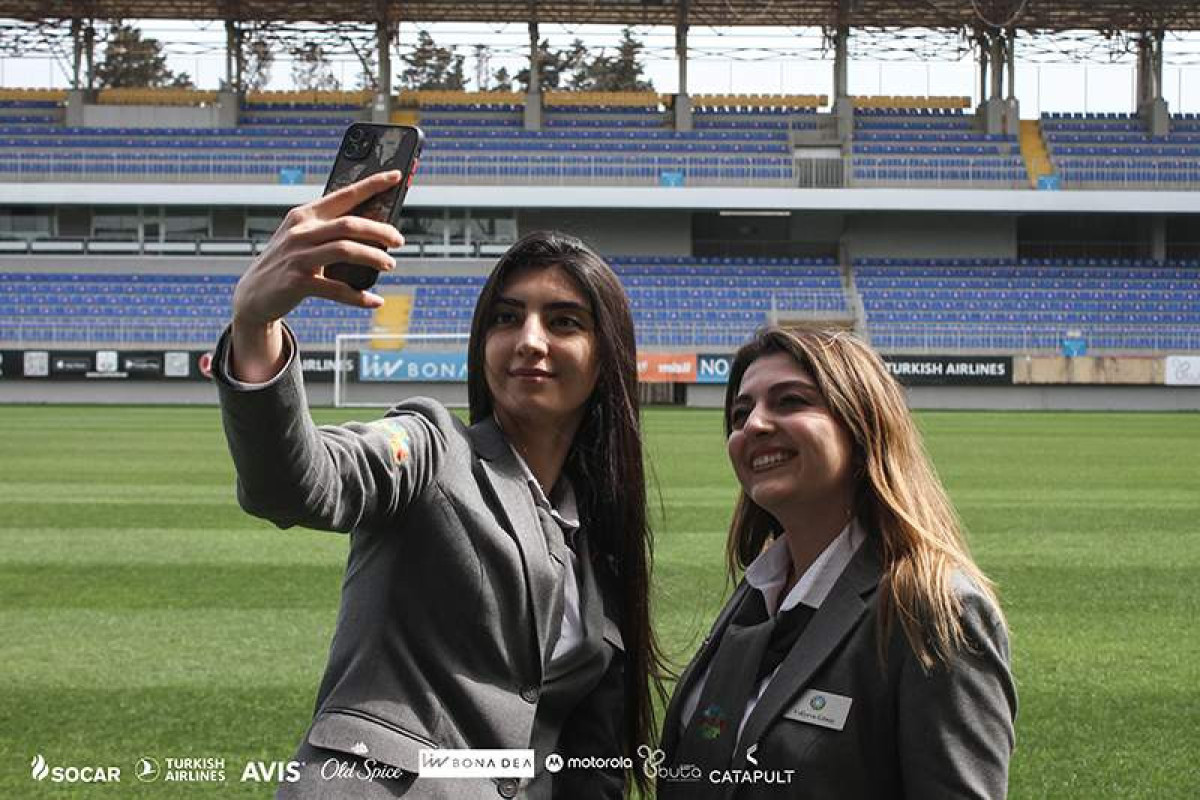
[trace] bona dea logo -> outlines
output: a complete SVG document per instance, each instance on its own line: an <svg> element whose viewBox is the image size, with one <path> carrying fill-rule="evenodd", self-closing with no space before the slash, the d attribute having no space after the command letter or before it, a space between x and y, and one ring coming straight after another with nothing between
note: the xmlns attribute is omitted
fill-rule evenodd
<svg viewBox="0 0 1200 800"><path fill-rule="evenodd" d="M38 753L31 762L31 776L34 780L43 781L47 779L54 783L105 783L121 781L121 768L113 766L58 766L50 767L42 755Z"/></svg>

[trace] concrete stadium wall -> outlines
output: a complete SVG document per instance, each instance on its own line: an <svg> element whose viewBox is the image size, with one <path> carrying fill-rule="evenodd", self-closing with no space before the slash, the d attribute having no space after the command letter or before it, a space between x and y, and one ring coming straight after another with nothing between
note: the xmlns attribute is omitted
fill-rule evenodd
<svg viewBox="0 0 1200 800"><path fill-rule="evenodd" d="M846 217L843 241L852 258L883 257L950 258L1017 258L1017 228L1015 215L1000 213L872 213L853 213Z"/></svg>
<svg viewBox="0 0 1200 800"><path fill-rule="evenodd" d="M619 211L550 209L546 210L520 210L517 217L520 234L546 229L559 230L579 237L590 243L604 256L629 255L691 255L692 249L691 213L687 211ZM547 187L547 192L554 192L554 187Z"/></svg>
<svg viewBox="0 0 1200 800"><path fill-rule="evenodd" d="M812 244L825 243L834 244L842 240L845 232L846 216L837 212L811 212L795 211L791 213L790 224L790 233L792 241Z"/></svg>
<svg viewBox="0 0 1200 800"><path fill-rule="evenodd" d="M204 107L167 106L111 105L86 104L82 110L82 126L90 127L193 128L218 127L221 120L219 107L215 105Z"/></svg>
<svg viewBox="0 0 1200 800"><path fill-rule="evenodd" d="M1112 356L1106 357L1080 356L1068 358L1063 356L1027 356L1014 358L1014 382L1020 384L1135 384L1162 385L1166 382L1165 360L1160 356Z"/></svg>

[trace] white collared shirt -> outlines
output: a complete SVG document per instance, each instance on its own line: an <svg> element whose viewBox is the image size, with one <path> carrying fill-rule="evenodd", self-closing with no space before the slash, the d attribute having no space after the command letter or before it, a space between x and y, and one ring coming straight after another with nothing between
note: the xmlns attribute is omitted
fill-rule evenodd
<svg viewBox="0 0 1200 800"><path fill-rule="evenodd" d="M510 448L523 472L535 504L547 511L560 527L568 543L580 526L576 496L571 482L565 475L561 475L551 492L554 502L549 498L518 451L510 444ZM576 573L578 565L576 555L572 547L566 547L567 562L564 571L564 600L560 634L551 656L551 663L566 656L583 643L584 637L583 625L580 612L580 599Z"/></svg>
<svg viewBox="0 0 1200 800"><path fill-rule="evenodd" d="M763 594L768 614L771 618L802 603L815 609L820 607L865 539L865 535L856 519L852 519L800 577L787 595L779 603L779 595L786 583L791 559L784 535L780 536L746 568L745 577L748 584ZM708 667L689 693L682 708L681 730L685 730L695 711L712 667L711 660ZM748 701L739 726L739 735L766 688L777 673L777 669L768 676L764 677Z"/></svg>

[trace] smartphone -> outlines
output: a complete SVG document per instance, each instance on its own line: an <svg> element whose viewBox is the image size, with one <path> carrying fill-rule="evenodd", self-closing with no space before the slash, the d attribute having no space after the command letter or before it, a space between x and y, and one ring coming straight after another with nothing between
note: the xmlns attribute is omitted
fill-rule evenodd
<svg viewBox="0 0 1200 800"><path fill-rule="evenodd" d="M417 167L424 140L424 133L418 127L389 124L353 123L345 132L324 191L328 194L379 172L398 170L404 174L399 184L384 192L370 198L351 210L349 214L387 223L399 229L399 217L403 202ZM376 283L379 273L374 267L349 263L333 263L324 268L324 276L346 283L355 289L366 290Z"/></svg>

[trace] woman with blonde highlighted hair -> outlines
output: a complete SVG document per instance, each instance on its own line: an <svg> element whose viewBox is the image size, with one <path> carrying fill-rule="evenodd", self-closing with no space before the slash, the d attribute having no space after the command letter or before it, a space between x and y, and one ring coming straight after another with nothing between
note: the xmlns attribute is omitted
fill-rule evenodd
<svg viewBox="0 0 1200 800"><path fill-rule="evenodd" d="M730 574L745 573L698 653L679 680L664 722L660 798L991 798L1005 797L1016 707L1006 626L991 584L969 555L956 514L925 452L902 391L874 350L846 332L767 328L739 350L731 367L724 408L728 455L741 487L726 548Z"/></svg>

